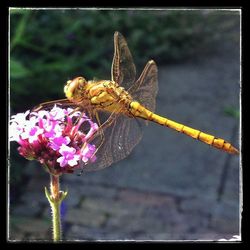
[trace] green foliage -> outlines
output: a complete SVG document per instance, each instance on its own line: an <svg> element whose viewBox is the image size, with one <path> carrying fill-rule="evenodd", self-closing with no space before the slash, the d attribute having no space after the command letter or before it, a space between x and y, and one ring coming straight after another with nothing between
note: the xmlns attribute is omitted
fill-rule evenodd
<svg viewBox="0 0 250 250"><path fill-rule="evenodd" d="M25 78L32 73L21 63L23 62L18 61L13 58L10 61L10 65L11 77L14 79Z"/></svg>
<svg viewBox="0 0 250 250"><path fill-rule="evenodd" d="M159 64L164 64L173 61L180 61L194 56L201 53L210 53L216 49L216 43L226 35L228 30L232 29L239 20L239 16L228 12L226 16L218 11L205 12L201 11L161 10L99 10L89 9L53 10L11 9L10 14L10 54L11 58L10 67L11 106L14 111L23 111L41 102L58 98L64 98L63 89L64 83L73 77L82 75L89 79L96 77L100 79L110 79L110 70L113 53L113 35L116 30L120 31L126 38L139 72L149 59L153 59Z"/></svg>
<svg viewBox="0 0 250 250"><path fill-rule="evenodd" d="M224 109L224 113L227 115L236 119L239 119L240 115L239 109L237 109L233 107L227 107Z"/></svg>

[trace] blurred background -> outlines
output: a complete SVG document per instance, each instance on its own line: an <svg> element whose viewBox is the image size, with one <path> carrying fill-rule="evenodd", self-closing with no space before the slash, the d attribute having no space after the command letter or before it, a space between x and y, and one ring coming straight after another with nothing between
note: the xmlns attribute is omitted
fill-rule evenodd
<svg viewBox="0 0 250 250"><path fill-rule="evenodd" d="M159 67L159 89L156 112L173 120L225 139L239 148L240 50L240 10L148 10L52 9L10 9L10 106L11 114L25 111L42 102L64 98L63 87L66 81L80 75L90 79L110 79L110 71L113 54L113 35L116 30L121 32L127 41L137 67L138 76L148 60L154 59ZM66 240L122 240L126 239L139 240L216 240L222 238L229 238L240 233L239 186L240 170L239 157L229 155L178 133L154 124L150 124L145 130L143 139L126 159L98 172L93 172L79 176L75 174L62 176L62 190L69 189L69 194L62 209L64 236ZM43 192L45 186L49 186L49 177L38 164L21 158L17 153L17 144L10 143L10 179L9 240L51 240L50 210Z"/></svg>

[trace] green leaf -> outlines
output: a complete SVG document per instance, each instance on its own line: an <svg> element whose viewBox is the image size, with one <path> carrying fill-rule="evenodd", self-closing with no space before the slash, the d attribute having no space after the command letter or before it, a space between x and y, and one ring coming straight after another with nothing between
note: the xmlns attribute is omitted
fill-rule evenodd
<svg viewBox="0 0 250 250"><path fill-rule="evenodd" d="M10 62L10 73L11 77L18 79L19 78L23 78L29 76L31 73L22 63L14 59L11 59Z"/></svg>
<svg viewBox="0 0 250 250"><path fill-rule="evenodd" d="M227 115L232 117L238 119L240 114L238 109L232 107L228 107L224 109L224 113Z"/></svg>

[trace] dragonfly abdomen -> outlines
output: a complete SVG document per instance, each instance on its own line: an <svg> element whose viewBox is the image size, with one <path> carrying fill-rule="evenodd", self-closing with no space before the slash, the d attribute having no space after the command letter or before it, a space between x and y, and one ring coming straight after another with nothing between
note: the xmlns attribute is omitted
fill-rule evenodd
<svg viewBox="0 0 250 250"><path fill-rule="evenodd" d="M203 132L184 125L158 115L150 111L141 105L137 102L131 102L130 106L131 112L134 116L149 120L177 131L185 134L193 138L203 142L207 144L230 153L235 154L239 154L238 150L225 140Z"/></svg>

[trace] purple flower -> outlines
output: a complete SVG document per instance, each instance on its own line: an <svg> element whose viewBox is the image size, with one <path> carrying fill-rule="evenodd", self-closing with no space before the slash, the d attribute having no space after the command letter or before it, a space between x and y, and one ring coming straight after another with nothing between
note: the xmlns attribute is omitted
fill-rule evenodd
<svg viewBox="0 0 250 250"><path fill-rule="evenodd" d="M33 126L30 124L28 124L24 129L24 130L20 135L22 139L28 139L29 144L30 143L32 143L37 140L38 140L38 136L44 132L45 131L37 126Z"/></svg>
<svg viewBox="0 0 250 250"><path fill-rule="evenodd" d="M94 154L96 150L96 149L95 145L91 145L90 144L86 145L83 149L81 153L82 157L82 161L85 163L87 163L90 158L91 161L95 161L96 159L94 155Z"/></svg>
<svg viewBox="0 0 250 250"><path fill-rule="evenodd" d="M68 145L70 143L70 139L67 135L66 137L61 136L59 137L55 137L51 139L50 147L54 150L59 150L63 144L66 145Z"/></svg>
<svg viewBox="0 0 250 250"><path fill-rule="evenodd" d="M26 111L25 113L20 113L11 117L10 124L10 141L17 141L21 147L18 148L19 154L28 159L35 159L45 166L48 171L53 174L70 173L74 172L74 170L96 160L95 154L96 150L96 147L88 142L91 137L98 129L98 125L92 121L84 114L78 111L74 112L72 108L64 109L55 105L50 111L42 110L35 112ZM80 126L85 122L89 122L90 128L86 134L81 131Z"/></svg>
<svg viewBox="0 0 250 250"><path fill-rule="evenodd" d="M79 162L80 156L81 155L76 154L76 149L72 147L69 147L64 144L60 147L60 148L59 152L62 156L57 159L57 162L59 162L61 167L63 167L67 165L67 164L71 166L77 165L78 160Z"/></svg>

